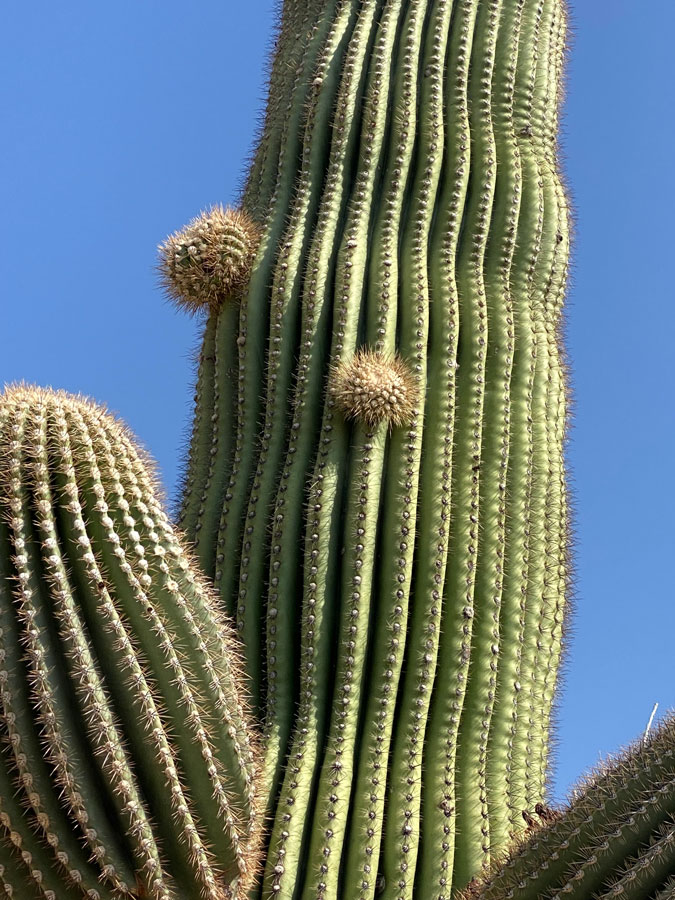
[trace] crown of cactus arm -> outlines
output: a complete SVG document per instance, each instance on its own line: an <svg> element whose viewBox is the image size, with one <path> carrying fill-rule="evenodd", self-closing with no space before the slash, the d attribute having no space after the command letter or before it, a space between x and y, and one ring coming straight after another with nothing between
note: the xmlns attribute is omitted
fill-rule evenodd
<svg viewBox="0 0 675 900"><path fill-rule="evenodd" d="M544 800L549 748L549 721L561 650L568 575L568 521L564 458L566 395L560 316L568 265L568 206L559 175L556 139L567 18L562 0L285 0L263 131L241 205L260 226L260 244L238 306L224 303L207 318L196 391L196 413L180 521L242 636L254 706L265 722L264 779L271 830L260 896L299 900L446 900L525 827L521 812ZM398 425L389 417L354 415L354 383L346 379L370 353L402 361L417 386ZM360 377L357 395L382 409L390 391L366 390Z"/></svg>
<svg viewBox="0 0 675 900"><path fill-rule="evenodd" d="M498 862L481 883L477 882L462 895L463 900L551 900L564 897L570 900L646 900L672 898L675 885L675 716L670 716L649 738L638 743L594 774L577 790L569 806L542 825L534 825L528 838L508 856Z"/></svg>
<svg viewBox="0 0 675 900"><path fill-rule="evenodd" d="M122 425L90 402L61 393L18 387L0 396L0 724L4 738L0 752L0 885L15 900L47 900L138 898L149 900L224 899L244 895L255 871L260 826L255 795L256 745L242 694L236 642L187 557L157 499L151 470Z"/></svg>

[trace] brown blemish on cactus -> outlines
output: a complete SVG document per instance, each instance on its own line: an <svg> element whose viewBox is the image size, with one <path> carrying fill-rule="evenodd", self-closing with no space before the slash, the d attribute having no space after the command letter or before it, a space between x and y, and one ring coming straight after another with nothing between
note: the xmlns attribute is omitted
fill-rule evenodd
<svg viewBox="0 0 675 900"><path fill-rule="evenodd" d="M390 356L377 351L360 349L350 360L339 365L333 372L332 391L336 403L346 417L358 419L371 428L385 421L392 427L410 424L414 416L420 390L407 363L398 356Z"/></svg>
<svg viewBox="0 0 675 900"><path fill-rule="evenodd" d="M224 299L237 293L247 283L260 238L260 228L247 213L241 210L225 209L218 205L191 220L188 225L167 238L159 248L159 271L162 285L167 295L183 308L194 314L208 307L218 306Z"/></svg>

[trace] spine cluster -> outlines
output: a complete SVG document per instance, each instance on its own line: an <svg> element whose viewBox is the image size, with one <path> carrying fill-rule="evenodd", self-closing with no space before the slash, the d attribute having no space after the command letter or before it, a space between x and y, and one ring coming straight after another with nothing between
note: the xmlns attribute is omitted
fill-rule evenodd
<svg viewBox="0 0 675 900"><path fill-rule="evenodd" d="M260 828L256 796L256 746L244 706L236 643L201 579L197 577L156 497L152 473L120 424L92 403L60 393L15 387L0 398L0 708L0 893L16 900L119 900L183 900L188 897L220 900L244 896L255 874Z"/></svg>
<svg viewBox="0 0 675 900"><path fill-rule="evenodd" d="M181 520L241 637L254 707L265 722L264 782L271 825L261 897L291 900L450 900L525 824L521 813L543 802L548 762L549 720L562 644L567 585L568 516L564 466L566 394L560 320L568 267L568 207L558 170L556 139L567 18L562 0L287 0L282 15L265 124L241 205L261 232L241 301L213 308L207 321L197 387L196 422Z"/></svg>

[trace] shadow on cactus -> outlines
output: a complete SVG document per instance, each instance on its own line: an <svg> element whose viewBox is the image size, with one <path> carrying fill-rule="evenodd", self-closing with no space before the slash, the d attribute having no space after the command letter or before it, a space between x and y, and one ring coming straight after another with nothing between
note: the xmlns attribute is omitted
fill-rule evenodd
<svg viewBox="0 0 675 900"><path fill-rule="evenodd" d="M551 712L564 639L569 575L569 521L565 458L567 393L560 320L568 270L569 210L558 167L557 134L567 17L561 0L285 0L272 70L266 118L238 211L214 206L160 246L162 286L182 307L205 316L192 435L177 536L153 493L152 479L123 429L89 404L62 394L15 388L2 400L2 622L3 835L0 883L9 897L297 900L428 900L620 896L657 900L673 895L673 723L670 719L647 746L629 751L561 812L546 807Z"/></svg>

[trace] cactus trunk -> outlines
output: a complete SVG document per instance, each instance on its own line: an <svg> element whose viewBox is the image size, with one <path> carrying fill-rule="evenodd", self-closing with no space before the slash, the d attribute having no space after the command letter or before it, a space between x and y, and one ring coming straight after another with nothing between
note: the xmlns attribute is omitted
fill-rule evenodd
<svg viewBox="0 0 675 900"><path fill-rule="evenodd" d="M183 524L242 637L253 704L265 723L264 783L271 826L261 896L303 900L449 900L524 826L521 813L545 799L549 727L567 592L567 513L564 471L565 381L560 325L568 255L568 209L556 158L557 121L567 18L561 0L347 0L309 4L287 1L284 5L264 127L241 206L259 228L260 238L248 285L210 308L197 388L197 415L183 506Z"/></svg>

